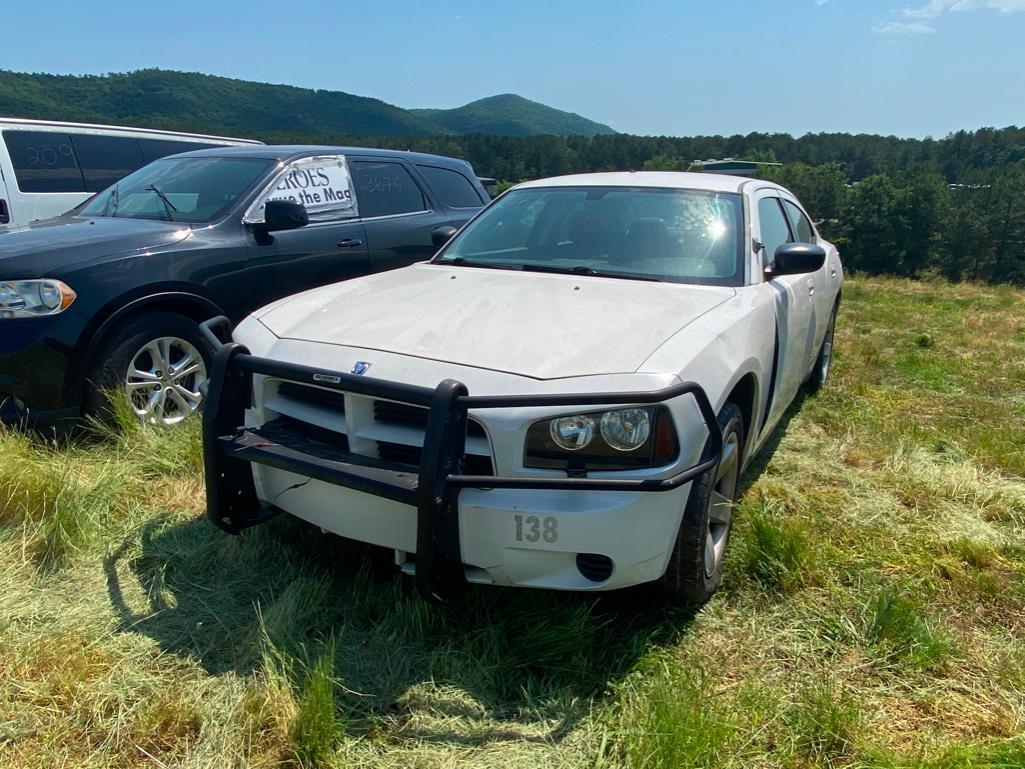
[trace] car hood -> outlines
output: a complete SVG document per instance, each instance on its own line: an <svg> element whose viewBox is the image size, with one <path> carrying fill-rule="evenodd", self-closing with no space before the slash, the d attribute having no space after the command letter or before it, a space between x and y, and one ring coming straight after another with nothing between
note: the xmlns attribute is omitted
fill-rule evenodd
<svg viewBox="0 0 1025 769"><path fill-rule="evenodd" d="M72 264L81 264L106 257L170 245L186 238L192 232L188 224L137 219L105 217L88 218L80 217L58 217L0 231L0 278L28 278L54 276L59 269Z"/></svg>
<svg viewBox="0 0 1025 769"><path fill-rule="evenodd" d="M735 294L734 289L592 277L418 264L407 268L315 289L278 302L255 313L261 322L278 338L333 344L388 352L544 379L637 371L654 351L675 333Z"/></svg>

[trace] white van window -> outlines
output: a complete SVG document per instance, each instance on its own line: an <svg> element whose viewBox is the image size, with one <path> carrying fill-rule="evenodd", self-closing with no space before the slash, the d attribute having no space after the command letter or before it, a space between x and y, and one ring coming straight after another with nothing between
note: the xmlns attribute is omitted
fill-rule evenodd
<svg viewBox="0 0 1025 769"><path fill-rule="evenodd" d="M178 141L157 139L147 139L143 138L137 140L145 163L171 155L199 150L223 147L228 145L215 143Z"/></svg>
<svg viewBox="0 0 1025 769"><path fill-rule="evenodd" d="M254 222L263 221L263 210L267 200L291 200L304 205L311 221L331 221L359 216L351 176L344 156L335 155L303 159L289 165L274 182L270 190L246 218Z"/></svg>
<svg viewBox="0 0 1025 769"><path fill-rule="evenodd" d="M44 131L3 130L3 137L10 155L18 188L21 192L40 193L85 192L86 188L71 138L67 133Z"/></svg>
<svg viewBox="0 0 1025 769"><path fill-rule="evenodd" d="M77 155L85 184L86 192L98 192L141 167L145 163L136 138L91 134L72 134L71 139Z"/></svg>

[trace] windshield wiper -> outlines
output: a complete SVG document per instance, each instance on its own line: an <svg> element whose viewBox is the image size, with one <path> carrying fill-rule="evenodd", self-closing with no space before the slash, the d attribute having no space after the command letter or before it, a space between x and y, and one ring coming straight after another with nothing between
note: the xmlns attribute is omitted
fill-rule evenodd
<svg viewBox="0 0 1025 769"><path fill-rule="evenodd" d="M565 267L553 265L537 264L522 264L521 269L526 271L589 276L653 282L664 282L656 277L633 274L610 272L598 270L586 265L577 265L573 267Z"/></svg>
<svg viewBox="0 0 1025 769"><path fill-rule="evenodd" d="M436 264L451 265L475 268L485 268L511 270L518 270L520 266L507 263L469 260L460 256L449 259L443 259L436 262Z"/></svg>
<svg viewBox="0 0 1025 769"><path fill-rule="evenodd" d="M173 222L176 221L172 212L176 212L177 208L173 205L166 195L154 184L151 184L144 189L153 192L159 196L165 207L167 215L169 221Z"/></svg>

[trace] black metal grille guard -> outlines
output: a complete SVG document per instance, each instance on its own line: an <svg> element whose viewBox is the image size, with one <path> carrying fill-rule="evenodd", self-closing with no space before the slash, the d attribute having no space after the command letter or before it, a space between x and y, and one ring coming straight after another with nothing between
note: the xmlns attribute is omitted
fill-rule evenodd
<svg viewBox="0 0 1025 769"><path fill-rule="evenodd" d="M664 492L675 489L717 466L723 441L716 415L704 389L694 382L682 382L656 391L541 395L471 396L463 383L447 378L434 389L255 357L241 344L230 341L230 322L222 316L203 322L200 329L216 350L203 413L204 463L208 516L215 525L233 534L263 522L279 512L274 506L261 508L256 495L251 463L258 463L414 505L417 510L416 587L425 598L442 601L465 584L458 528L458 498L463 487L485 488ZM658 403L685 394L693 395L709 434L699 463L663 479L629 478L472 476L461 474L468 410L511 407L633 405ZM418 474L405 466L324 448L310 453L274 442L273 435L243 428L245 410L251 406L252 376L256 374L430 408Z"/></svg>

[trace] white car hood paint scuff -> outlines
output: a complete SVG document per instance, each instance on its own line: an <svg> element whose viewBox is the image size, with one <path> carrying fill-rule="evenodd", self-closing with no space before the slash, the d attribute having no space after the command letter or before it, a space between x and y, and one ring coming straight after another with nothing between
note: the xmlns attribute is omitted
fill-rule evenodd
<svg viewBox="0 0 1025 769"><path fill-rule="evenodd" d="M734 295L734 289L580 276L420 264L410 267L307 291L255 313L262 323L279 338L335 344L407 355L542 379L633 372L673 334Z"/></svg>

